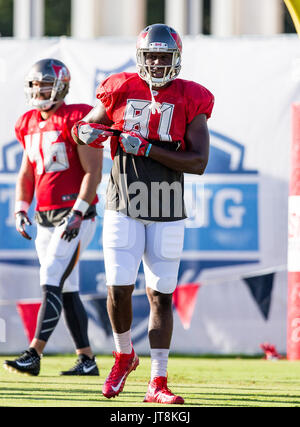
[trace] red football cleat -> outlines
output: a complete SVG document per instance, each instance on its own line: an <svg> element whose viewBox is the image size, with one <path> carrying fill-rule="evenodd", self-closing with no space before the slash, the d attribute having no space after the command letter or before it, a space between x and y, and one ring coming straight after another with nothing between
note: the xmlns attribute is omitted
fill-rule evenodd
<svg viewBox="0 0 300 427"><path fill-rule="evenodd" d="M105 397L109 398L117 396L121 391L122 393L125 383L126 379L130 372L136 369L139 364L139 359L133 348L131 354L125 354L116 352L112 352L115 358L115 363L106 379L102 389L102 392Z"/></svg>
<svg viewBox="0 0 300 427"><path fill-rule="evenodd" d="M171 391L167 386L167 377L157 377L150 381L148 385L148 389L143 402L148 402L168 404L184 404L184 399L180 396L174 395Z"/></svg>

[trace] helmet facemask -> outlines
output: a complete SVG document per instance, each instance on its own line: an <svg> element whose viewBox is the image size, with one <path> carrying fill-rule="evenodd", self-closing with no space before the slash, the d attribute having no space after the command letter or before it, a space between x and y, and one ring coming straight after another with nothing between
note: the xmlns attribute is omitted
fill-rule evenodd
<svg viewBox="0 0 300 427"><path fill-rule="evenodd" d="M151 43L148 48L143 48L137 49L137 63L138 73L140 77L144 80L150 85L154 87L161 87L165 85L169 82L175 79L178 75L180 71L181 67L181 55L179 50L170 49L162 42L161 45L165 45L160 47L150 46L158 43ZM172 60L170 64L166 65L156 65L152 66L146 64L146 55L148 52L153 53L172 53ZM163 68L164 70L163 76L161 78L157 78L152 75L152 68Z"/></svg>

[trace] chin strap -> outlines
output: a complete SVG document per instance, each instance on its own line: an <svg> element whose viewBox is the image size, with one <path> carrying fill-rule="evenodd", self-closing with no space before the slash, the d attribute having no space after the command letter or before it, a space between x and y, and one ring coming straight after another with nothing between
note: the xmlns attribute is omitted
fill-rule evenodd
<svg viewBox="0 0 300 427"><path fill-rule="evenodd" d="M150 79L149 85L151 96L151 104L149 106L150 111L151 109L151 114L157 114L155 113L161 114L161 103L157 102L155 99L152 88L152 80Z"/></svg>
<svg viewBox="0 0 300 427"><path fill-rule="evenodd" d="M53 103L49 106L46 106L41 108L40 111L48 112L49 111L54 108L54 106L57 104Z"/></svg>
<svg viewBox="0 0 300 427"><path fill-rule="evenodd" d="M28 104L35 108L41 111L48 111L52 109L57 103L59 101L52 101L48 100L42 103L36 102L34 101L36 100L33 100Z"/></svg>

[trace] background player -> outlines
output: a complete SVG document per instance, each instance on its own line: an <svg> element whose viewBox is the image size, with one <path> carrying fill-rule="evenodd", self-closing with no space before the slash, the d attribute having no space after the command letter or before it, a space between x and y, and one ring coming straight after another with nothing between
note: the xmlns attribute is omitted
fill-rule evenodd
<svg viewBox="0 0 300 427"><path fill-rule="evenodd" d="M40 282L43 293L43 300L39 312L35 337L26 351L14 361L5 361L4 366L9 369L38 376L40 369L40 357L49 338L58 322L63 308L66 322L74 341L78 358L77 362L71 370L60 373L66 375L100 375L90 347L87 331L88 322L86 313L79 295L79 269L77 261L80 255L90 242L95 231L95 222L97 197L96 191L101 179L102 159L102 152L86 146L78 147L71 136L72 125L90 111L91 107L84 104L65 105L64 99L69 90L70 74L66 66L60 61L51 58L41 60L34 64L25 80L25 92L28 103L35 108L27 112L18 119L15 129L17 138L24 148L23 159L16 186L15 214L17 231L26 239L31 239L25 227L31 224L27 212L35 194L37 203L35 218L37 225L36 249L40 263Z"/></svg>
<svg viewBox="0 0 300 427"><path fill-rule="evenodd" d="M110 76L100 84L96 95L100 101L88 115L73 128L74 139L80 144L101 143L109 134L107 125L122 131L120 138L112 137L111 144L113 163L108 187L103 229L103 247L108 290L107 305L116 345L115 363L104 384L102 392L108 398L116 396L122 391L128 374L138 366L139 361L131 343L132 303L131 298L140 263L143 258L147 295L150 303L149 336L151 351L151 376L144 402L172 403L179 404L184 402L183 398L172 393L167 386L167 366L173 326L172 296L177 284L178 271L183 245L185 211L183 197L183 173L203 174L208 161L209 149L209 137L207 121L211 114L214 100L213 95L204 87L194 82L177 79L181 65L181 38L175 30L165 25L157 24L146 27L137 40L137 61L138 73L122 73Z"/></svg>

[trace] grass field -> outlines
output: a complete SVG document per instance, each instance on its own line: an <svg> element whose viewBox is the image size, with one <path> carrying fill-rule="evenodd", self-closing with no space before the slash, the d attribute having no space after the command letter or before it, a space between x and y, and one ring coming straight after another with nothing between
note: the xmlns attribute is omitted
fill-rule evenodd
<svg viewBox="0 0 300 427"><path fill-rule="evenodd" d="M176 356L171 358L169 362L169 385L173 392L182 395L185 399L185 407L300 407L300 362L291 362L283 360L273 362L255 358L226 358L180 357ZM62 370L69 369L75 362L74 356L45 356L42 361L42 368L39 377L32 377L10 373L2 368L3 360L8 357L0 357L0 407L85 407L144 407L155 406L159 408L166 405L143 403L143 398L146 391L150 368L150 359L146 357L140 357L140 366L128 378L123 392L117 398L108 400L102 396L101 391L102 385L113 363L113 356L98 356L97 361L100 368L100 377L61 377L57 375Z"/></svg>

